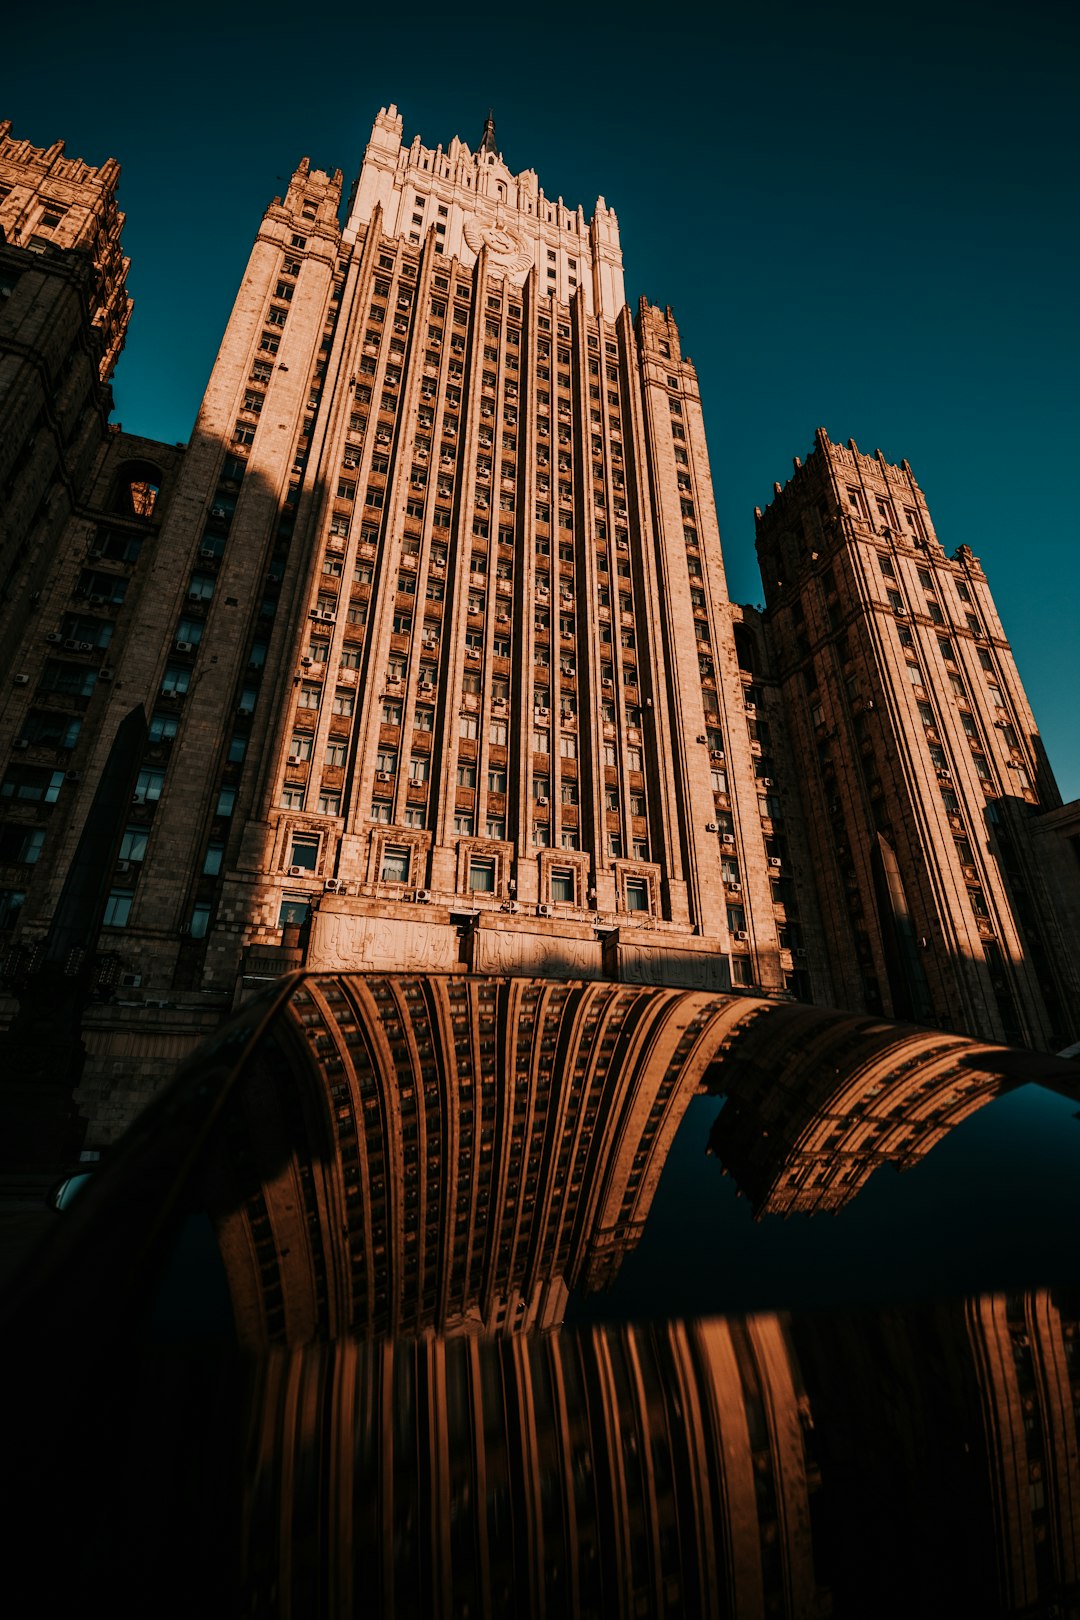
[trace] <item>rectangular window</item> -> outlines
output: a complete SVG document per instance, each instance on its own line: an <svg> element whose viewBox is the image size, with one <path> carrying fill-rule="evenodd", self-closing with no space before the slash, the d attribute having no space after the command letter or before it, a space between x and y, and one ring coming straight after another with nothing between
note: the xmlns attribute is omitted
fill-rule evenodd
<svg viewBox="0 0 1080 1620"><path fill-rule="evenodd" d="M646 879L628 878L626 882L626 902L628 910L646 912L650 910L648 881Z"/></svg>
<svg viewBox="0 0 1080 1620"><path fill-rule="evenodd" d="M109 893L102 922L105 927L123 928L127 925L134 897L134 891L126 889L113 889Z"/></svg>
<svg viewBox="0 0 1080 1620"><path fill-rule="evenodd" d="M555 869L551 871L550 882L551 902L559 904L573 904L575 900L575 875L572 869Z"/></svg>
<svg viewBox="0 0 1080 1620"><path fill-rule="evenodd" d="M495 860L475 859L470 861L468 885L471 892L492 893L495 889Z"/></svg>
<svg viewBox="0 0 1080 1620"><path fill-rule="evenodd" d="M411 852L407 847L391 846L384 847L379 881L406 884L409 880Z"/></svg>
<svg viewBox="0 0 1080 1620"><path fill-rule="evenodd" d="M291 841L288 865L302 867L313 873L318 865L319 841L318 835L293 834Z"/></svg>

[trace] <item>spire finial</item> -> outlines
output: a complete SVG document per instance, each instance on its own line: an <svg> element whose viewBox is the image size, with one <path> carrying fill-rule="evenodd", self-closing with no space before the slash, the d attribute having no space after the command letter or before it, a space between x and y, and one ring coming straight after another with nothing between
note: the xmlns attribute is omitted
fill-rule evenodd
<svg viewBox="0 0 1080 1620"><path fill-rule="evenodd" d="M500 156L496 138L493 109L489 107L489 112L485 124L478 150L481 154L485 152Z"/></svg>

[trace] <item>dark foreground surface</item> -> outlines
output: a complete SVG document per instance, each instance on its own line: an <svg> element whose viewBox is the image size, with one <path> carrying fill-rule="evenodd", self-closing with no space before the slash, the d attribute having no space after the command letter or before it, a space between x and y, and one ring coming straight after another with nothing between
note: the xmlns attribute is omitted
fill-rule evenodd
<svg viewBox="0 0 1080 1620"><path fill-rule="evenodd" d="M201 1053L48 1233L5 1296L8 1589L15 1613L104 1606L112 1613L813 1616L1080 1615L1080 1266L1080 1127L1073 1065L880 1021L710 993L598 983L350 975L286 980Z"/></svg>

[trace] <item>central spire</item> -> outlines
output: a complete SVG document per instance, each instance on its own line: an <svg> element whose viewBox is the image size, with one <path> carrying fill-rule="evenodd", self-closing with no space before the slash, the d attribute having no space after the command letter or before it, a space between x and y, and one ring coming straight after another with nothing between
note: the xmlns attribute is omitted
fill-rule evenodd
<svg viewBox="0 0 1080 1620"><path fill-rule="evenodd" d="M478 150L481 154L485 152L500 156L499 150L496 139L493 109L489 108L489 112L485 124Z"/></svg>

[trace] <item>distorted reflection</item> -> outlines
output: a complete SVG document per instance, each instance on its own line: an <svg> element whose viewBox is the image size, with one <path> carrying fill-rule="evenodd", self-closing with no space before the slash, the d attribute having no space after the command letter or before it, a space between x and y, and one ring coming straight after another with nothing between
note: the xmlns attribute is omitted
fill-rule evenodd
<svg viewBox="0 0 1080 1620"><path fill-rule="evenodd" d="M925 1030L736 995L601 982L355 974L299 977L272 991L202 1053L70 1213L25 1293L41 1342L68 1350L62 1377L23 1357L27 1439L11 1446L28 1503L41 1488L70 1542L67 1563L34 1572L36 1612L59 1612L63 1577L159 1613L477 1617L776 1617L1076 1616L1080 1611L1080 1309L1071 1221L1080 1187L1074 1065ZM801 1296L786 1275L774 1309L733 1308L723 1288L748 1239L793 1238L859 1221L861 1270L876 1271L882 1244L857 1211L879 1166L921 1167L897 1184L905 1199L949 1134L1007 1091L1006 1109L1031 1094L1042 1136L1011 1140L991 1183L994 1199L1025 1152L1065 1189L1037 1205L1022 1281L923 1289L872 1308L823 1310L822 1276L796 1245L794 1265L814 1273ZM689 1256L705 1305L678 1308L664 1278ZM57 1454L117 1465L112 1487L88 1492L80 1470L55 1468ZM771 1217L830 1210L838 1221L786 1224ZM904 1248L916 1227L906 1198L898 1222ZM714 1219L723 1192L739 1224Z"/></svg>
<svg viewBox="0 0 1080 1620"><path fill-rule="evenodd" d="M265 1030L204 1157L196 1198L213 1216L241 1343L251 1347L352 1334L367 1338L438 1331L518 1332L561 1323L569 1293L604 1288L641 1237L667 1156L692 1097L709 1092L725 1099L708 1143L760 1213L837 1209L884 1163L911 1166L973 1112L1025 1078L1073 1088L1076 1069L1053 1058L998 1049L958 1037L795 1005L701 992L604 983L568 984L542 980L344 975L303 980Z"/></svg>
<svg viewBox="0 0 1080 1620"><path fill-rule="evenodd" d="M248 1443L261 1456L255 1484L245 1495L246 1584L252 1601L293 1582L294 1613L306 1612L316 1578L310 1490L321 1500L318 1577L331 1580L339 1612L453 1616L494 1613L535 1616L797 1616L1073 1614L1080 1552L1075 1403L1080 1384L1078 1305L1039 1294L989 1297L907 1313L796 1319L777 1316L560 1331L504 1341L467 1337L372 1346L344 1344L277 1352L261 1363Z"/></svg>

